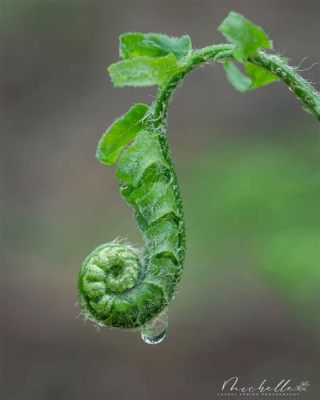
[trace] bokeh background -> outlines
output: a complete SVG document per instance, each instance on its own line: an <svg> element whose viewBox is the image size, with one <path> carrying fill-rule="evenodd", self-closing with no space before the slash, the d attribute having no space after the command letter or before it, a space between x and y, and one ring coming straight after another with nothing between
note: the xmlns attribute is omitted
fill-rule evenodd
<svg viewBox="0 0 320 400"><path fill-rule="evenodd" d="M207 66L192 73L177 92L170 106L169 137L184 200L188 247L184 274L176 298L170 307L168 336L160 346L145 345L136 333L107 329L97 330L79 315L76 286L78 269L85 256L96 246L121 235L139 246L142 241L130 209L120 197L113 169L98 164L94 156L98 139L109 124L136 102L152 102L156 89L113 89L105 68L118 59L118 35L127 31L160 32L178 36L189 33L195 48L224 41L216 28L230 10L238 11L263 27L273 39L276 51L290 58L290 62L319 88L320 74L319 27L320 1L251 1L77 0L1 0L2 45L1 76L4 175L2 247L2 398L6 400L123 400L216 399L225 379L238 375L243 385L256 385L265 377L271 385L284 378L311 382L311 388L300 398L316 400L320 392L316 377L319 366L319 269L319 126L315 119L303 111L301 105L283 84L279 83L245 94L237 93L226 81L221 65Z"/></svg>

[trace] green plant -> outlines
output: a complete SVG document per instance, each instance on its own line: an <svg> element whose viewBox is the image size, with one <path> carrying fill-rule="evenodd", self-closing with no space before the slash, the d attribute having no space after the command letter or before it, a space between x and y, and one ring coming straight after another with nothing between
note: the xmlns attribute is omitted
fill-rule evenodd
<svg viewBox="0 0 320 400"><path fill-rule="evenodd" d="M223 63L227 78L236 89L242 92L260 87L278 80L284 81L304 104L305 110L314 114L320 121L320 95L281 57L267 53L265 49L272 49L272 44L264 31L239 14L231 12L219 27L219 31L228 39L230 43L209 46L193 51L189 36L175 38L160 34L127 33L120 37L120 56L123 60L110 66L108 70L115 87L159 85L155 100L151 105L137 104L108 128L98 144L97 160L110 166L117 162L116 175L120 182L120 193L134 209L136 218L145 240L144 251L140 252L129 245L118 241L101 245L86 258L80 270L78 285L81 308L84 315L100 325L124 328L140 328L145 337L152 336L163 338L164 323L155 324L157 315L163 317L163 311L173 297L181 275L185 252L185 231L182 202L166 136L168 104L173 93L185 76L199 65L216 61ZM235 61L243 65L245 73L241 72Z"/></svg>

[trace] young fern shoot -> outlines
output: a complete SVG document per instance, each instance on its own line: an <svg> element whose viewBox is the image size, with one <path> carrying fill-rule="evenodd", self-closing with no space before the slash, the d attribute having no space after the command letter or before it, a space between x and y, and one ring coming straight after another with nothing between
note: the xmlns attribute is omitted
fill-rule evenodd
<svg viewBox="0 0 320 400"><path fill-rule="evenodd" d="M172 299L181 276L185 253L185 229L182 200L167 140L167 114L169 101L176 88L187 74L199 65L217 60L223 64L228 81L238 90L242 92L260 87L279 80L285 82L302 102L305 110L313 114L320 121L320 94L290 66L284 58L268 53L273 45L264 31L239 14L232 11L218 28L230 43L214 45L194 50L189 35L177 38L159 34L128 33L120 36L120 56L123 60L111 65L108 70L115 87L132 86L140 87L158 85L157 96L151 105L134 104L126 114L116 120L106 131L99 142L96 155L100 162L109 166L117 164L116 175L120 182L120 191L124 199L133 207L138 225L144 237L144 249L140 251L127 244L117 241L100 245L85 259L80 270L78 282L79 297L82 311L85 317L100 325L130 329L139 327L146 342L157 343L163 339L166 326L165 310ZM245 74L239 70L236 63L242 64Z"/></svg>

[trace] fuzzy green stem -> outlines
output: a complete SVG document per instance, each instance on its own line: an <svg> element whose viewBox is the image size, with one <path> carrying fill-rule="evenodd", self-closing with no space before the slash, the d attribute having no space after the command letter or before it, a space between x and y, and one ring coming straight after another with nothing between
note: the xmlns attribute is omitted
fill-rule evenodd
<svg viewBox="0 0 320 400"><path fill-rule="evenodd" d="M164 156L171 168L175 195L181 218L183 255L185 250L185 224L183 218L183 205L176 174L171 155L166 132L168 107L171 98L176 89L188 73L195 69L199 65L212 62L216 60L223 61L233 59L234 44L219 44L192 51L185 59L181 60L183 66L176 75L172 76L170 80L163 86L159 88L154 102L151 108L153 113L152 121L150 126L153 131L159 131L160 142ZM258 54L250 59L251 62L259 66L276 75L280 80L284 81L303 103L306 111L314 114L319 121L320 119L320 94L303 78L291 67L287 65L285 61L278 56L268 54L262 51L258 51ZM162 126L163 130L158 128Z"/></svg>
<svg viewBox="0 0 320 400"><path fill-rule="evenodd" d="M305 110L315 115L315 116L320 122L320 93L315 90L308 82L295 71L295 69L287 65L286 61L278 56L268 54L260 50L257 55L251 59L252 62L277 76L281 80L286 83L289 87L305 105Z"/></svg>
<svg viewBox="0 0 320 400"><path fill-rule="evenodd" d="M314 114L319 121L320 119L320 93L315 90L309 82L302 77L280 57L276 55L271 55L259 50L257 54L249 60L256 65L261 67L277 76L281 80L286 83L302 102L305 106L306 110ZM173 93L176 88L186 75L186 74L194 69L199 65L215 61L216 60L222 61L232 59L233 57L234 44L219 44L206 47L192 51L188 56L181 60L183 66L179 72L175 75L163 86L159 88L155 102L155 115L158 116L165 110Z"/></svg>

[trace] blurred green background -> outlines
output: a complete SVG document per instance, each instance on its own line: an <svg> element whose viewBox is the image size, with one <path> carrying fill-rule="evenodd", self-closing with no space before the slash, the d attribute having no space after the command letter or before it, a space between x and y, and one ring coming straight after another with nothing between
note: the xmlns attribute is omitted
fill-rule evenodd
<svg viewBox="0 0 320 400"><path fill-rule="evenodd" d="M175 35L190 34L195 48L224 40L215 29L230 10L240 12L264 28L273 40L276 51L290 58L292 65L298 66L303 76L315 83L320 81L319 27L320 5L318 1L162 1L1 0L1 28L2 44L1 81L4 173L2 247L2 395L5 400L160 399L216 399L224 380L238 375L244 385L255 385L266 377L271 384L285 378L298 382L309 380L312 386L302 399L315 399L320 392L316 377L319 366L319 173L319 125L313 117L303 112L301 105L281 82L246 94L239 94L227 83L220 65L204 67L192 73L177 92L170 106L169 137L184 201L187 230L187 255L184 274L176 297L170 308L168 336L160 346L147 346L136 333L107 329L99 332L79 315L76 286L78 269L83 259L95 246L120 236L139 246L142 241L130 209L121 198L113 169L100 165L94 158L96 145L104 129L135 102L152 102L156 89L113 89L105 69L118 58L118 35L126 31L159 32Z"/></svg>

